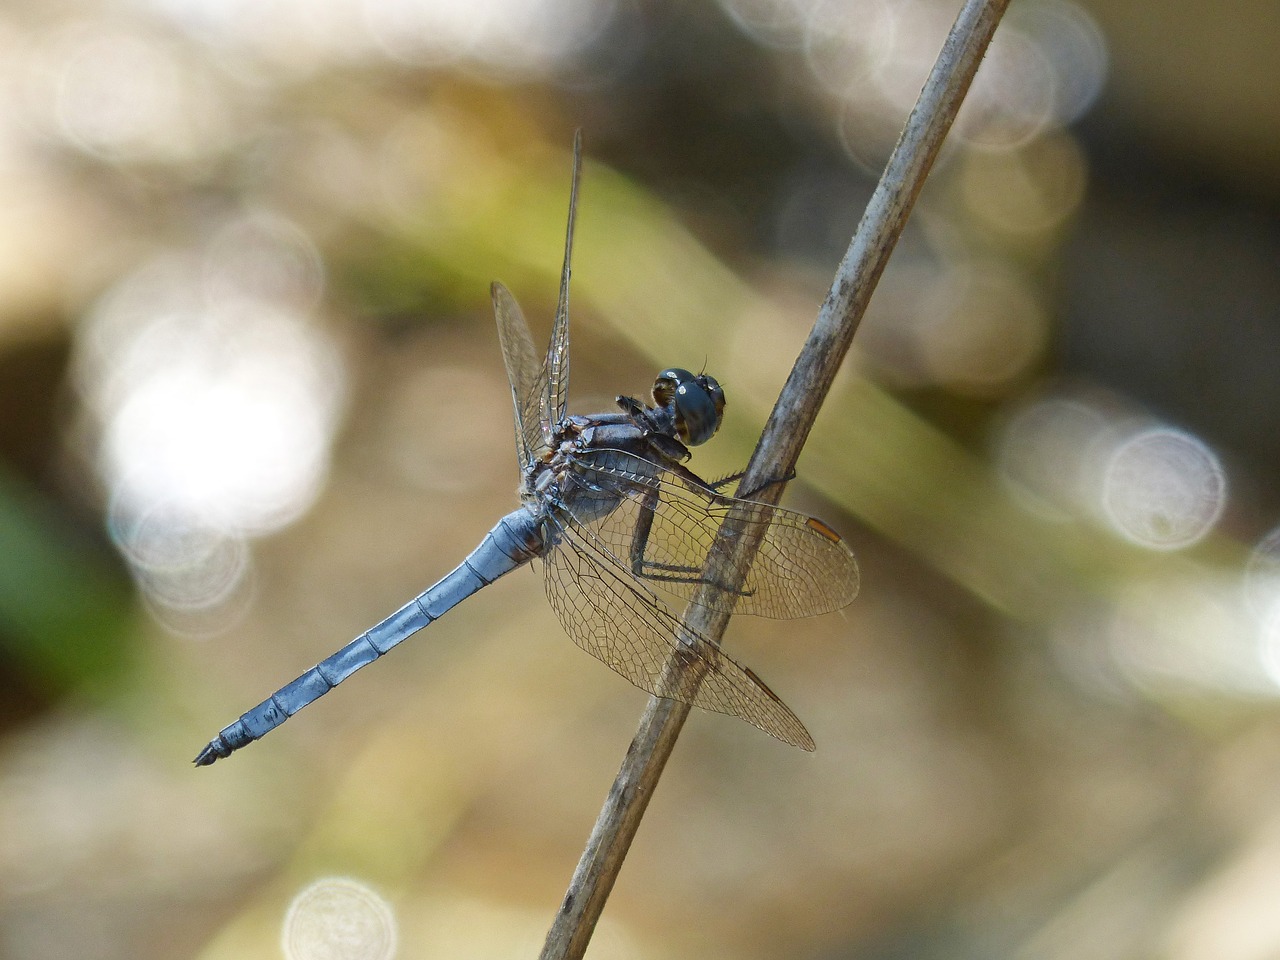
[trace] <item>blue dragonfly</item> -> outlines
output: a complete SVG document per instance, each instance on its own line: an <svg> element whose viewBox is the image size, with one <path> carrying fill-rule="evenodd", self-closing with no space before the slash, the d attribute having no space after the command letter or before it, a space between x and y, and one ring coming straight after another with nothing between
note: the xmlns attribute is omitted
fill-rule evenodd
<svg viewBox="0 0 1280 960"><path fill-rule="evenodd" d="M568 287L581 161L580 137L575 139L568 222L558 305L549 347L540 362L520 306L501 282L490 288L514 407L521 506L500 519L462 563L420 595L222 729L194 759L205 766L254 741L499 577L539 558L549 602L572 641L648 693L738 717L784 742L812 751L815 743L799 719L752 671L725 655L718 643L687 628L663 597L784 620L830 612L851 603L859 588L859 572L854 554L836 532L819 520L772 505L723 495L719 489L734 478L708 484L684 466L690 448L710 440L722 422L726 395L715 378L676 367L661 371L654 382L651 405L630 397L617 397L618 411L581 416L567 414L569 367ZM742 587L722 589L703 569L720 526L727 521L764 530L760 547Z"/></svg>

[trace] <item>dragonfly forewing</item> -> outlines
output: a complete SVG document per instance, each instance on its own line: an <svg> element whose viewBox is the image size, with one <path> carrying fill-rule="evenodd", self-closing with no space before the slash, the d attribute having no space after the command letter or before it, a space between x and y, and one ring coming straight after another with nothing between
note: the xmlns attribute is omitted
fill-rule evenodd
<svg viewBox="0 0 1280 960"><path fill-rule="evenodd" d="M503 284L495 281L490 287L502 354L514 405L517 452L520 469L524 468L538 451L547 445L549 435L545 434L541 412L545 389L545 367L539 360L527 322L515 298Z"/></svg>
<svg viewBox="0 0 1280 960"><path fill-rule="evenodd" d="M623 491L627 498L617 509L591 526L591 531L608 549L634 566L633 557L640 556L641 567L633 571L655 587L684 601L698 600L717 609L777 619L795 619L834 611L847 605L856 597L860 582L857 560L844 540L825 524L808 516L768 504L722 496L668 470L658 474L641 459L615 450L596 455L589 453L576 458L588 484ZM745 534L747 528L764 529L760 545L742 587L734 592L706 592L698 589L706 578L704 566L720 529L731 518L732 526ZM643 532L643 542L637 543L638 532Z"/></svg>
<svg viewBox="0 0 1280 960"><path fill-rule="evenodd" d="M578 190L581 177L581 131L575 134L573 150L573 168L564 254L557 311L544 365L544 402L541 409L544 431L548 434L566 416L569 382L569 330L568 305L572 250L576 220Z"/></svg>

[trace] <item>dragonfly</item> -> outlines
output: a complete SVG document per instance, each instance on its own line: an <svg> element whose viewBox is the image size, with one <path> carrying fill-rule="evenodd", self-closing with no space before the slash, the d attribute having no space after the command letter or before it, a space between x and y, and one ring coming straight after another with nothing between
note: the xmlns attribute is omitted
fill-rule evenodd
<svg viewBox="0 0 1280 960"><path fill-rule="evenodd" d="M795 714L753 671L730 658L716 641L686 626L671 604L681 602L784 620L835 611L853 601L859 587L859 570L853 551L833 529L820 520L762 502L728 496L720 491L739 474L709 484L685 466L691 448L710 440L722 423L726 394L713 376L672 367L657 374L650 403L619 395L616 412L568 415L569 351L568 292L581 163L581 135L575 137L568 220L558 303L549 346L541 362L522 310L506 287L495 281L490 290L514 407L516 448L521 475L519 508L501 518L462 563L417 597L222 729L196 756L195 765L206 766L255 741L475 593L511 571L540 559L549 603L570 639L636 686L652 694L740 718L784 742L812 752L815 741ZM740 587L703 570L722 524L760 533L760 547Z"/></svg>

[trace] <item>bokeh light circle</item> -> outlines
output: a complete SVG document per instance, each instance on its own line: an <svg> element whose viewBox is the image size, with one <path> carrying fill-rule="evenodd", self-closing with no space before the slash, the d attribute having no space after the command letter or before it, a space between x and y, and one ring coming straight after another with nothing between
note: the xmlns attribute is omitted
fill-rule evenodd
<svg viewBox="0 0 1280 960"><path fill-rule="evenodd" d="M1144 575L1121 581L1100 635L1116 672L1133 688L1154 695L1213 692L1231 696L1273 695L1275 683L1265 635L1260 638L1257 626L1245 613L1231 579L1218 570L1174 559Z"/></svg>
<svg viewBox="0 0 1280 960"><path fill-rule="evenodd" d="M799 0L719 0L719 5L734 24L744 33L760 44L777 49L797 49L803 45L805 32L806 5Z"/></svg>
<svg viewBox="0 0 1280 960"><path fill-rule="evenodd" d="M1087 161L1078 143L1069 135L1059 132L1042 135L1018 151L971 153L964 159L960 180L962 195L969 213L981 222L1009 234L1033 237L1057 228L1080 208L1087 188Z"/></svg>
<svg viewBox="0 0 1280 960"><path fill-rule="evenodd" d="M995 151L1015 149L1029 142L1050 124L1054 117L1056 79L1051 65L1038 43L1022 32L1005 28L994 37L954 125L954 136L972 146Z"/></svg>
<svg viewBox="0 0 1280 960"><path fill-rule="evenodd" d="M1051 67L1054 80L1054 122L1066 126L1078 119L1090 109L1105 85L1109 69L1109 55L1104 34L1092 16L1078 4L1064 0L1038 0L1034 3L1014 6L1008 18L1009 24L1034 39L1042 55Z"/></svg>
<svg viewBox="0 0 1280 960"><path fill-rule="evenodd" d="M1032 286L1022 277L995 261L953 265L940 274L924 295L916 324L916 352L930 379L963 394L994 394L1028 370L1041 355L1048 337L1048 317L1037 301Z"/></svg>
<svg viewBox="0 0 1280 960"><path fill-rule="evenodd" d="M391 960L397 949L397 927L393 911L384 899L367 885L347 878L325 878L302 890L290 904L283 923L281 943L286 960Z"/></svg>
<svg viewBox="0 0 1280 960"><path fill-rule="evenodd" d="M880 72L889 68L899 53L898 44L905 13L903 6L889 3L884 0L816 0L808 7L802 46L808 72L820 87L836 97L849 98L862 93L878 81Z"/></svg>
<svg viewBox="0 0 1280 960"><path fill-rule="evenodd" d="M1255 545L1245 566L1243 586L1245 601L1252 614L1260 620L1265 621L1272 619L1280 612L1280 526L1271 531Z"/></svg>
<svg viewBox="0 0 1280 960"><path fill-rule="evenodd" d="M245 302L198 314L170 318L167 328L156 327L156 342L138 344L152 349L150 368L132 384L130 395L116 408L104 432L103 471L116 479L118 494L142 506L171 498L180 500L190 513L222 527L262 533L284 526L309 506L326 471L331 417L323 402L338 365L304 321L260 304Z"/></svg>
<svg viewBox="0 0 1280 960"><path fill-rule="evenodd" d="M302 229L289 220L266 209L250 209L224 225L207 243L202 262L202 291L207 302L213 304L246 299L272 304L305 314L315 309L321 300L325 284L324 266L316 245Z"/></svg>
<svg viewBox="0 0 1280 960"><path fill-rule="evenodd" d="M151 611L175 633L208 635L228 626L248 596L249 539L281 529L309 508L326 481L332 442L345 396L343 369L335 344L312 315L323 294L325 270L314 242L294 223L267 210L250 209L228 219L201 250L175 250L160 255L107 292L85 319L75 361L75 376L97 439L96 465L108 495L110 532Z"/></svg>
<svg viewBox="0 0 1280 960"><path fill-rule="evenodd" d="M26 92L35 117L60 139L81 151L111 162L157 164L200 162L208 150L227 135L228 114L214 79L172 38L136 23L129 24L109 19L86 19L69 22L26 51Z"/></svg>
<svg viewBox="0 0 1280 960"><path fill-rule="evenodd" d="M1153 550L1175 550L1189 546L1204 537L1219 519L1226 502L1226 478L1218 459L1201 440L1184 432L1165 428L1146 429L1118 445L1110 457L1103 480L1102 501L1106 517L1117 532L1132 542Z"/></svg>
<svg viewBox="0 0 1280 960"><path fill-rule="evenodd" d="M999 476L1022 506L1045 519L1063 521L1081 516L1089 499L1089 452L1110 429L1109 421L1103 413L1092 405L1069 395L1041 398L1023 407L1011 416L999 436L996 456Z"/></svg>
<svg viewBox="0 0 1280 960"><path fill-rule="evenodd" d="M178 610L199 610L219 604L237 588L249 568L249 549L244 537L201 523L187 512L172 505L156 504L141 514L122 510L117 498L109 508L108 527L114 543L128 562L145 596L163 608Z"/></svg>
<svg viewBox="0 0 1280 960"><path fill-rule="evenodd" d="M545 74L572 60L606 29L616 12L617 3L588 0L447 0L364 0L362 7L365 31L389 58L418 65L442 65L465 59L481 65L492 75L519 76Z"/></svg>
<svg viewBox="0 0 1280 960"><path fill-rule="evenodd" d="M1280 688L1280 605L1277 605L1269 614L1260 620L1258 632L1258 657L1264 671L1274 686Z"/></svg>

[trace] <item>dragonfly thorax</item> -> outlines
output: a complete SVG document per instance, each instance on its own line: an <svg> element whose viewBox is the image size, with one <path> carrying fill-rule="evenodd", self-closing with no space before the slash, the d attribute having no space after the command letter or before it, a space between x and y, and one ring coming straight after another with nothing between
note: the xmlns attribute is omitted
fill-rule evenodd
<svg viewBox="0 0 1280 960"><path fill-rule="evenodd" d="M564 424L547 447L522 470L522 480L519 491L520 499L527 505L541 505L557 498L567 470L572 451L576 448L576 440L564 435L570 431L565 429L569 424Z"/></svg>
<svg viewBox="0 0 1280 960"><path fill-rule="evenodd" d="M701 445L715 435L722 421L725 399L723 389L713 377L703 374L694 374L682 368L670 368L661 372L656 379L652 393L656 406L670 411L678 439L690 446Z"/></svg>

